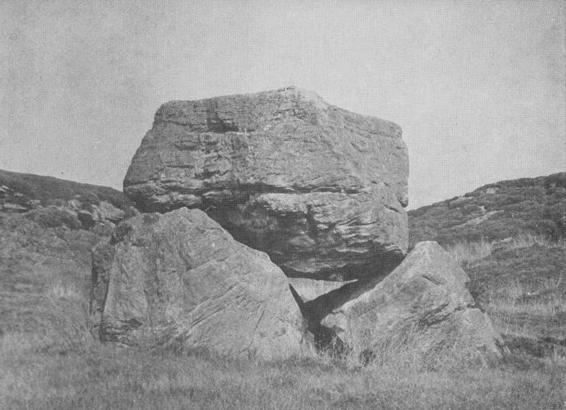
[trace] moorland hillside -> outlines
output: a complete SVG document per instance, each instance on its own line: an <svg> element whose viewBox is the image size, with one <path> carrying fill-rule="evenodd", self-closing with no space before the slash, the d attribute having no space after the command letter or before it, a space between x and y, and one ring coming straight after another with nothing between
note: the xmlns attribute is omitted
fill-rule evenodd
<svg viewBox="0 0 566 410"><path fill-rule="evenodd" d="M409 233L411 245L423 240L436 240L442 245L453 244L459 242L484 240L489 241L502 240L524 234L540 235L555 240L566 237L566 172L546 176L503 181L483 186L469 193L413 210L409 211Z"/></svg>
<svg viewBox="0 0 566 410"><path fill-rule="evenodd" d="M566 173L559 173L548 176L502 181L484 186L464 195L417 209L408 212L411 244L424 240L437 240L459 261L471 278L470 288L478 304L488 313L510 348L542 357L566 351L566 247L564 242L566 235Z"/></svg>

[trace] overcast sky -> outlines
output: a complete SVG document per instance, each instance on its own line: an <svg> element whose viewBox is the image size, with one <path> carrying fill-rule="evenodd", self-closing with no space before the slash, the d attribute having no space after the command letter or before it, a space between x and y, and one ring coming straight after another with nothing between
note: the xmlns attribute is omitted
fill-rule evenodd
<svg viewBox="0 0 566 410"><path fill-rule="evenodd" d="M410 208L442 200L499 180L543 175L566 170L565 9L563 1L300 1L226 1L0 0L0 169L28 172L121 188L125 172L159 105L171 99L195 99L228 94L253 92L293 85L313 90L330 103L353 111L393 121L401 125L410 156Z"/></svg>

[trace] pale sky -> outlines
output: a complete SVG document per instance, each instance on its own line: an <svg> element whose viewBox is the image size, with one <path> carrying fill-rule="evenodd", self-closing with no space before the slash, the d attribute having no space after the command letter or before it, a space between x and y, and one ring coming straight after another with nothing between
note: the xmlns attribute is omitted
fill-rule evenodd
<svg viewBox="0 0 566 410"><path fill-rule="evenodd" d="M39 174L121 188L127 167L145 132L151 127L155 110L165 101L261 91L292 85L313 90L330 103L352 111L393 121L400 125L410 154L409 209L456 196L495 181L566 171L565 1L432 1L238 1L0 0L0 169Z"/></svg>

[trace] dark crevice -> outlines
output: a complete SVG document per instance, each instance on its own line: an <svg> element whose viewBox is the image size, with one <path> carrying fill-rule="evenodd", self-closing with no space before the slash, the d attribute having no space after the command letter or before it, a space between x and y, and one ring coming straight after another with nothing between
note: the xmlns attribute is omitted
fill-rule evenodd
<svg viewBox="0 0 566 410"><path fill-rule="evenodd" d="M390 253L380 252L376 252L378 256L366 257L367 263L362 263L361 256L353 252L349 255L337 255L327 254L329 258L340 258L344 264L339 267L333 267L325 269L319 269L316 273L310 274L306 272L296 270L284 265L288 259L279 261L275 255L270 255L274 263L278 264L288 277L297 278L304 278L316 280L328 280L328 278L338 277L340 281L349 281L358 279L365 281L370 281L377 276L388 273L401 263L404 257L400 251ZM300 254L302 258L306 258L306 252Z"/></svg>
<svg viewBox="0 0 566 410"><path fill-rule="evenodd" d="M214 132L221 133L232 132L236 132L239 130L236 125L228 122L223 121L216 112L209 112L206 119L208 130Z"/></svg>
<svg viewBox="0 0 566 410"><path fill-rule="evenodd" d="M418 326L421 328L427 328L444 321L450 314L440 314L448 305L448 301L435 308L429 311L419 319Z"/></svg>
<svg viewBox="0 0 566 410"><path fill-rule="evenodd" d="M307 324L307 330L313 335L315 348L319 353L323 353L335 358L339 358L345 356L350 350L346 344L337 336L334 330L325 326L321 325L320 320L313 316L312 313L307 305L296 291L292 285L289 285L290 290Z"/></svg>
<svg viewBox="0 0 566 410"><path fill-rule="evenodd" d="M373 288L387 276L396 266L391 266L386 269L381 271L370 278L362 279L347 284L341 287L305 303L304 308L306 316L312 321L319 322L330 313L349 301L355 299Z"/></svg>
<svg viewBox="0 0 566 410"><path fill-rule="evenodd" d="M444 284L443 283L443 282L439 280L438 279L426 274L423 274L422 277L437 286Z"/></svg>
<svg viewBox="0 0 566 410"><path fill-rule="evenodd" d="M396 208L385 204L384 207L387 209L392 211L396 213L402 213L402 211Z"/></svg>
<svg viewBox="0 0 566 410"><path fill-rule="evenodd" d="M217 184L208 183L204 188L196 189L177 190L167 191L166 196L175 191L185 194L191 194L196 196L208 194L212 191L229 191L236 197L246 198L252 195L265 194L271 193L276 194L304 194L325 193L362 194L361 190L357 188L347 188L339 186L331 186L316 188L309 186L295 186L283 187L264 183L244 184L240 184L236 181L231 180L229 181L223 181ZM134 184L124 187L127 191L138 186L148 185L146 183ZM150 182L159 184L165 182L162 180L155 180ZM175 166L173 167L184 168L184 166ZM133 195L128 193L128 196L135 196Z"/></svg>
<svg viewBox="0 0 566 410"><path fill-rule="evenodd" d="M290 290L307 324L308 330L313 334L317 351L322 352L336 358L341 358L351 352L351 348L337 335L335 330L322 325L321 322L325 317L333 311L349 301L354 300L364 293L372 289L386 277L391 271L397 267L401 260L394 262L389 261L383 265L387 267L376 273L374 269L374 274L371 278L361 279L355 282L349 283L341 287L309 301L303 300L293 286L289 285ZM367 351L361 353L360 358L361 362L367 364L373 359L373 352Z"/></svg>

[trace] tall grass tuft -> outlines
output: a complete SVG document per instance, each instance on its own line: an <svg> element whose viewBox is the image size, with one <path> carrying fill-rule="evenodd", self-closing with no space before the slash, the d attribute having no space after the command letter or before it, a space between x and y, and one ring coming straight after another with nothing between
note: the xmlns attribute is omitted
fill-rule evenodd
<svg viewBox="0 0 566 410"><path fill-rule="evenodd" d="M44 295L47 312L47 320L50 321L46 335L51 342L50 347L64 352L71 351L84 351L90 347L94 342L92 330L92 324L89 319L87 298L74 282L70 282L57 281L49 286Z"/></svg>
<svg viewBox="0 0 566 410"><path fill-rule="evenodd" d="M552 248L558 247L559 248L566 248L566 241L562 238L556 241L549 238L541 235L527 234L523 234L512 238L509 242L505 247L507 249L514 249L525 248L530 247L535 245Z"/></svg>
<svg viewBox="0 0 566 410"><path fill-rule="evenodd" d="M566 241L562 239L555 241L541 235L536 235L528 233L497 241L488 241L484 239L477 241L462 241L449 245L445 246L446 251L463 267L467 266L488 257L496 249L501 249L508 250L526 248L536 245L551 248L557 247L566 249Z"/></svg>
<svg viewBox="0 0 566 410"><path fill-rule="evenodd" d="M462 267L489 256L492 252L493 248L493 243L485 240L480 241L472 242L459 242L446 247L447 252L451 255L453 259L457 261Z"/></svg>

